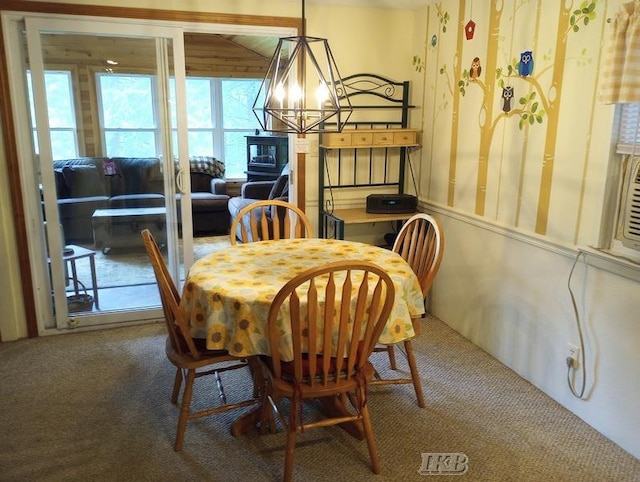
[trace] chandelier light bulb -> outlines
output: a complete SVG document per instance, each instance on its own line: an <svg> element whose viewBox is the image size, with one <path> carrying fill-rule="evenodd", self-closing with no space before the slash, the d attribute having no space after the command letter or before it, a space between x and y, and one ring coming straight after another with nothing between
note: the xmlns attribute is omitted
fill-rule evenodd
<svg viewBox="0 0 640 482"><path fill-rule="evenodd" d="M279 101L281 103L283 102L286 96L286 91L283 84L279 84L274 91L274 95L275 99Z"/></svg>
<svg viewBox="0 0 640 482"><path fill-rule="evenodd" d="M327 84L322 83L320 84L319 84L316 90L316 98L318 106L318 109L322 109L323 104L328 100L329 96L329 91L326 85Z"/></svg>
<svg viewBox="0 0 640 482"><path fill-rule="evenodd" d="M290 89L289 94L289 100L294 103L298 103L303 99L303 95L301 87L296 83L294 83Z"/></svg>

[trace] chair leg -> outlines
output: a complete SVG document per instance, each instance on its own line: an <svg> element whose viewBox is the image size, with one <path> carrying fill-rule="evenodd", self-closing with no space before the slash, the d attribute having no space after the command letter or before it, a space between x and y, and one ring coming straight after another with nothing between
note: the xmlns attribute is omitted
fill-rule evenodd
<svg viewBox="0 0 640 482"><path fill-rule="evenodd" d="M388 345L387 348L388 357L389 357L390 366L392 370L397 370L395 354L394 345Z"/></svg>
<svg viewBox="0 0 640 482"><path fill-rule="evenodd" d="M249 368L253 383L253 397L256 398L261 397L266 389L265 387L266 381L266 377L263 369L261 364L256 357L250 357L246 360Z"/></svg>
<svg viewBox="0 0 640 482"><path fill-rule="evenodd" d="M174 448L176 452L180 451L182 448L187 421L190 413L190 407L192 396L193 386L196 375L195 369L189 369L187 376L182 401L176 436L175 444Z"/></svg>
<svg viewBox="0 0 640 482"><path fill-rule="evenodd" d="M277 431L275 415L279 417L286 430L288 428L278 407L280 400L280 396L271 389L269 385L263 388L263 393L261 399L261 408L260 435L265 434L268 426L271 434L275 434Z"/></svg>
<svg viewBox="0 0 640 482"><path fill-rule="evenodd" d="M292 420L288 427L287 434L287 441L286 446L285 457L284 482L291 482L293 479L293 469L294 453L297 431L297 427L295 421L296 420Z"/></svg>
<svg viewBox="0 0 640 482"><path fill-rule="evenodd" d="M378 455L376 442L374 437L372 428L368 409L365 404L361 409L362 421L363 429L366 439L369 453L372 465L372 469L373 473L378 474L380 473L380 467Z"/></svg>
<svg viewBox="0 0 640 482"><path fill-rule="evenodd" d="M424 409L425 403L419 373L417 367L413 350L411 340L405 340L404 343L405 348L408 362L413 383L419 407Z"/></svg>
<svg viewBox="0 0 640 482"><path fill-rule="evenodd" d="M177 368L175 377L174 382L173 390L171 400L172 403L177 403L183 377L182 376L182 372L180 368Z"/></svg>

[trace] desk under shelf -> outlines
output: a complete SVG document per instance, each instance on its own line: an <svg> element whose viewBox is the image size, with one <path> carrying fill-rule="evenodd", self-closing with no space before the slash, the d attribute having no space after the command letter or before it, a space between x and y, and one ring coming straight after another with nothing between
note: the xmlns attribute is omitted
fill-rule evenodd
<svg viewBox="0 0 640 482"><path fill-rule="evenodd" d="M346 209L337 209L332 212L325 212L325 220L332 220L335 224L335 239L344 239L344 233L345 225L352 224L362 224L384 222L405 221L413 216L417 212L385 214L375 213L368 213L365 208L350 208Z"/></svg>

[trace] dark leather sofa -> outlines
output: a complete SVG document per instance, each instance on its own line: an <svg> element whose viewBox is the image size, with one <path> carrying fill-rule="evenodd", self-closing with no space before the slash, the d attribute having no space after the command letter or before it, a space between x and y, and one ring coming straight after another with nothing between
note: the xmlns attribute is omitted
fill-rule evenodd
<svg viewBox="0 0 640 482"><path fill-rule="evenodd" d="M156 207L165 206L164 183L160 160L156 158L108 158L87 157L83 158L53 161L60 219L67 243L87 242L93 240L92 217L95 210L100 209ZM216 234L227 234L230 224L224 167L222 163L212 158L199 157L190 159L193 227L195 235Z"/></svg>

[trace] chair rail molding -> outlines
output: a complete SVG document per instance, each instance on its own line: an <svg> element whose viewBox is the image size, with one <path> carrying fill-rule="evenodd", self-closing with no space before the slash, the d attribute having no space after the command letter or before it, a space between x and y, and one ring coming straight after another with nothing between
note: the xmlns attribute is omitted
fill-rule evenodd
<svg viewBox="0 0 640 482"><path fill-rule="evenodd" d="M572 245L555 241L545 237L528 232L494 221L447 206L429 201L419 200L421 210L438 214L509 238L568 258L574 259L582 253L586 264L591 267L609 272L629 279L640 283L640 265L631 260L610 254L591 246Z"/></svg>

